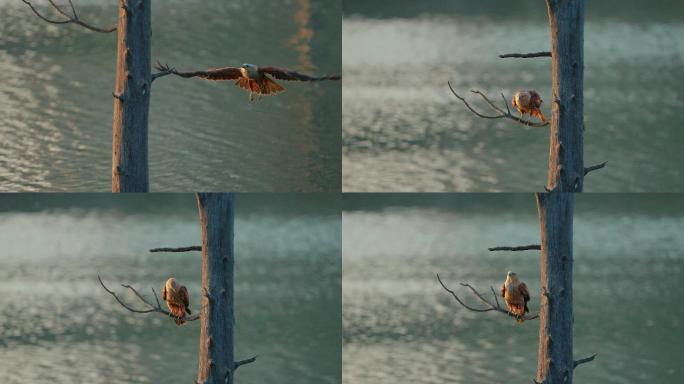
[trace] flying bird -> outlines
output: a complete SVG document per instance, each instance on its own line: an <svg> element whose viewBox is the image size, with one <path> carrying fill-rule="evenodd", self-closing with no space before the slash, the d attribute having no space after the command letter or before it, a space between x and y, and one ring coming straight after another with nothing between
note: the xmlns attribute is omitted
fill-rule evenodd
<svg viewBox="0 0 684 384"><path fill-rule="evenodd" d="M169 309L177 325L182 325L185 321L184 319L186 314L192 314L192 313L189 307L189 298L187 288L176 281L175 278L171 277L166 282L162 290L162 297L166 302Z"/></svg>
<svg viewBox="0 0 684 384"><path fill-rule="evenodd" d="M518 323L523 323L525 313L529 312L527 305L530 299L529 291L525 283L519 279L516 273L509 271L506 279L501 288L501 294L509 310L509 312L515 315Z"/></svg>
<svg viewBox="0 0 684 384"><path fill-rule="evenodd" d="M274 81L271 77L281 80L310 82L326 80L341 80L341 75L333 75L313 76L301 73L284 68L278 67L260 67L256 65L246 63L239 67L226 67L209 69L205 71L183 72L179 72L174 68L159 64L157 65L156 69L163 72L169 72L185 78L198 77L203 79L219 81L226 80L236 80L234 84L250 93L250 102L254 95L261 96L268 96L277 94L285 91L284 87Z"/></svg>
<svg viewBox="0 0 684 384"><path fill-rule="evenodd" d="M543 101L538 93L534 90L529 90L525 91L521 90L515 93L512 100L512 105L517 109L520 114L521 120L527 114L538 117L542 122L546 122L545 118L540 108Z"/></svg>

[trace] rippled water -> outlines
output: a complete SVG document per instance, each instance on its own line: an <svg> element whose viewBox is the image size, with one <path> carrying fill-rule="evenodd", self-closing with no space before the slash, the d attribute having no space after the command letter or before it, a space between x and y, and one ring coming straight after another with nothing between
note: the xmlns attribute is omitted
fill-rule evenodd
<svg viewBox="0 0 684 384"><path fill-rule="evenodd" d="M339 191L341 182L340 149L341 87L340 82L288 83L284 94L250 103L246 93L227 82L213 83L198 80L167 77L155 81L151 102L149 137L150 182L152 191L230 190L235 191ZM0 191L110 191L112 95L114 76L116 37L86 31L76 27L51 25L38 20L21 1L0 0L0 138ZM312 0L287 0L275 7L267 0L209 1L153 1L152 22L153 27L152 58L184 70L251 63L282 66L313 73L339 73L341 69L340 34L340 2ZM115 22L118 2L75 1L81 17L97 25L109 25Z"/></svg>
<svg viewBox="0 0 684 384"><path fill-rule="evenodd" d="M513 3L456 1L397 1L390 9L377 1L345 1L343 28L343 64L344 72L343 115L343 187L345 191L539 191L546 181L549 139L546 129L524 127L507 121L479 119L467 110L448 90L447 80L461 93L469 94L470 89L479 89L500 102L502 91L508 100L517 88L536 88L546 100L544 112L549 115L550 67L548 59L498 59L497 54L508 52L532 52L550 49L548 23L544 5L536 1L522 1ZM684 133L681 129L680 115L683 103L684 53L684 8L669 2L604 1L587 3L585 35L585 161L586 165L609 161L607 169L587 177L586 191L684 191L684 179L681 167L674 165L684 162ZM473 94L469 97L480 109L487 110Z"/></svg>
<svg viewBox="0 0 684 384"><path fill-rule="evenodd" d="M468 282L487 294L491 285L497 289L508 270L514 270L528 283L532 297L531 312L538 310L539 284L538 252L488 252L486 248L496 245L520 245L538 242L539 232L533 195L505 195L397 196L345 196L343 220L343 382L352 384L421 383L530 383L536 369L538 323L530 321L520 325L500 314L470 312L459 306L440 286L435 277L438 272L449 285L474 305L478 304L458 282ZM684 240L681 235L684 224L684 199L680 196L585 195L577 197L574 230L574 355L580 357L598 352L598 359L575 370L575 381L585 383L615 383L676 382L683 374L680 357L684 352L684 310L679 304L679 287L684 269Z"/></svg>
<svg viewBox="0 0 684 384"><path fill-rule="evenodd" d="M98 285L97 274L114 290L125 293L119 283L129 283L151 298L151 288L159 289L170 274L189 286L191 307L199 301L201 266L199 254L151 254L146 251L153 247L198 244L200 235L194 199L191 195L137 196L130 197L69 195L39 197L6 195L0 197L0 366L4 383L130 383L193 382L197 369L199 321L180 326L157 314L133 314L123 309ZM235 352L238 359L258 355L257 363L240 368L235 379L241 383L340 383L340 333L340 224L338 204L333 196L238 196L236 200L236 248L235 280L236 300ZM130 294L126 299L136 303Z"/></svg>

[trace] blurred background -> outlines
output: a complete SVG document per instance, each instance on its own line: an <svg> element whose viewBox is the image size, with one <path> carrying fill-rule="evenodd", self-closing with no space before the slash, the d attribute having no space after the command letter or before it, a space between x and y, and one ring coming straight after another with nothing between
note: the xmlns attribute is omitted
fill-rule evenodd
<svg viewBox="0 0 684 384"><path fill-rule="evenodd" d="M286 82L286 93L250 103L247 93L228 82L215 82L167 77L154 83L150 109L149 143L150 187L152 191L232 190L237 191L339 191L341 181L340 150L341 82L300 83ZM52 25L38 19L24 3L14 0L0 0L0 139L4 144L0 150L0 191L109 191L111 182L112 96L115 74L116 34L94 33L72 25ZM315 74L341 73L341 5L339 1L317 0L283 0L276 7L268 0L206 1L195 0L167 0L152 3L152 61L166 63L180 70L195 70L248 63L280 66ZM81 19L99 26L111 26L117 21L118 1L74 0ZM50 16L47 0L33 0L35 6Z"/></svg>
<svg viewBox="0 0 684 384"><path fill-rule="evenodd" d="M453 0L394 1L391 6L380 0L346 0L343 9L343 190L348 191L540 191L546 180L549 141L548 128L530 128L505 120L479 119L449 92L447 80L483 112L489 109L469 90L478 88L503 106L500 95L503 90L508 102L517 89L537 89L545 101L541 109L550 116L550 62L548 58L524 59L501 59L496 55L512 52L535 52L551 49L545 3L538 0L504 2ZM585 128L584 159L587 166L608 161L607 169L588 176L585 190L614 192L633 191L684 191L683 168L674 165L684 163L684 132L680 128L681 107L683 103L684 51L684 3L667 1L604 0L587 2L585 32Z"/></svg>
<svg viewBox="0 0 684 384"><path fill-rule="evenodd" d="M189 288L191 309L198 310L200 298L201 262L199 253L148 253L150 247L200 245L200 231L194 195L24 195L0 195L0 368L3 383L130 383L193 382L197 373L199 338L199 320L177 327L173 321L158 314L135 314L123 309L99 284L97 276L133 306L140 307L139 302L119 284L130 284L153 301L152 288L159 292L168 276L174 276ZM257 362L238 369L235 380L240 383L340 383L341 355L341 234L339 197L331 195L237 195L235 226L235 357L240 360L258 354Z"/></svg>
<svg viewBox="0 0 684 384"><path fill-rule="evenodd" d="M530 383L536 371L538 322L533 320L517 325L514 319L495 312L477 313L462 308L437 282L436 273L469 304L478 307L482 304L459 282L468 282L492 299L489 286L498 291L509 270L515 271L530 288L532 314L539 310L539 252L489 252L486 248L498 245L523 245L539 243L539 228L533 194L369 195L343 196L343 383L355 384L424 383ZM684 353L684 315L679 290L684 269L684 197L675 195L576 194L574 225L574 354L578 359L598 352L596 360L577 368L574 375L577 383L616 383L676 382L683 374L680 356Z"/></svg>

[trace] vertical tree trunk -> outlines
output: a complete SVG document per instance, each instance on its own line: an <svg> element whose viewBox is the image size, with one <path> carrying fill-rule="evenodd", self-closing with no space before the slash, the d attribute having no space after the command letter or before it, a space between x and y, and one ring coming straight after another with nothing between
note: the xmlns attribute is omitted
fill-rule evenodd
<svg viewBox="0 0 684 384"><path fill-rule="evenodd" d="M202 294L200 326L199 365L197 380L198 384L232 384L234 367L233 342L234 308L233 281L234 252L233 243L234 234L233 229L234 216L233 203L234 198L232 194L224 193L198 193L196 197L199 211L202 239Z"/></svg>
<svg viewBox="0 0 684 384"><path fill-rule="evenodd" d="M112 192L145 192L149 191L148 172L148 122L151 74L150 63L151 17L151 7L150 0L119 0L120 6L119 11L116 75L114 95L112 161Z"/></svg>
<svg viewBox="0 0 684 384"><path fill-rule="evenodd" d="M541 276L540 280L542 293L540 303L540 317L538 349L538 362L536 382L548 384L572 383L573 367L573 333L572 280L573 258L572 246L573 238L573 213L574 193L558 192L536 194L541 236Z"/></svg>
<svg viewBox="0 0 684 384"><path fill-rule="evenodd" d="M552 44L552 106L550 138L549 163L547 183L547 190L572 191L582 192L584 175L583 154L583 54L584 0L546 0L547 4Z"/></svg>

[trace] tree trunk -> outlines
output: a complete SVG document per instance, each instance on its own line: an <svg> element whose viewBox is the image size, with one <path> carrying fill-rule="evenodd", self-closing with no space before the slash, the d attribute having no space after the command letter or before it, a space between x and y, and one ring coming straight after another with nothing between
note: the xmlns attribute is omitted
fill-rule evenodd
<svg viewBox="0 0 684 384"><path fill-rule="evenodd" d="M549 384L572 383L574 365L573 356L573 332L572 281L573 257L572 247L573 237L573 213L574 197L573 193L558 192L536 193L541 236L541 286L539 338L538 345L538 364L535 382Z"/></svg>
<svg viewBox="0 0 684 384"><path fill-rule="evenodd" d="M117 33L117 53L116 76L114 95L112 160L112 192L145 192L149 191L148 172L148 121L150 94L151 72L150 66L151 14L150 0L120 0L119 19Z"/></svg>
<svg viewBox="0 0 684 384"><path fill-rule="evenodd" d="M546 0L547 4L552 45L552 105L548 177L546 189L564 191L582 191L584 174L583 155L583 54L584 0Z"/></svg>
<svg viewBox="0 0 684 384"><path fill-rule="evenodd" d="M202 294L200 326L199 364L197 382L201 384L232 384L234 367L233 342L234 308L233 283L234 250L233 245L234 234L233 229L234 215L233 202L234 198L232 194L224 193L198 193L196 197L199 211L202 239Z"/></svg>

